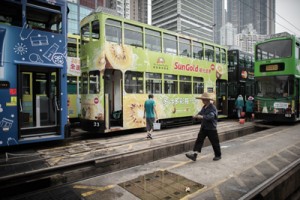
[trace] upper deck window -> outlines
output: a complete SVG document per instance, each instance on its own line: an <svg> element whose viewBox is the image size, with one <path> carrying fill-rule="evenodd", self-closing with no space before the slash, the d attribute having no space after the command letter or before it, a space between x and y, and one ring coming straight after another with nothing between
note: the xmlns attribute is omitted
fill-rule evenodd
<svg viewBox="0 0 300 200"><path fill-rule="evenodd" d="M146 41L145 47L150 50L161 52L162 51L161 44L161 34L160 32L148 29L145 29L145 43Z"/></svg>
<svg viewBox="0 0 300 200"><path fill-rule="evenodd" d="M95 40L99 40L100 38L100 25L98 20L96 20L92 22L92 39Z"/></svg>
<svg viewBox="0 0 300 200"><path fill-rule="evenodd" d="M126 44L139 47L143 47L143 32L142 27L136 26L131 24L125 23L124 26L124 39L125 44Z"/></svg>
<svg viewBox="0 0 300 200"><path fill-rule="evenodd" d="M122 44L122 25L120 21L115 20L111 19L107 19L106 22L105 28L106 40L112 42L119 44Z"/></svg>
<svg viewBox="0 0 300 200"><path fill-rule="evenodd" d="M73 57L77 57L77 48L76 39L74 39L75 41L74 43L73 39L70 39L73 41L68 41L68 43L67 47L68 51L67 52L68 56ZM69 37L68 40L70 40Z"/></svg>
<svg viewBox="0 0 300 200"><path fill-rule="evenodd" d="M284 40L276 40L260 44L256 46L256 60L263 60L277 58L284 58L291 57L292 55L292 41L291 39L288 39Z"/></svg>
<svg viewBox="0 0 300 200"><path fill-rule="evenodd" d="M193 58L200 59L202 60L203 58L203 44L199 42L193 41Z"/></svg>
<svg viewBox="0 0 300 200"><path fill-rule="evenodd" d="M222 58L221 63L226 64L226 53L225 49L221 49L221 60Z"/></svg>
<svg viewBox="0 0 300 200"><path fill-rule="evenodd" d="M15 2L9 1L2 1L4 0L0 1L0 24L4 24L16 26L22 26L22 5L20 1L13 1Z"/></svg>
<svg viewBox="0 0 300 200"><path fill-rule="evenodd" d="M177 55L177 37L172 35L166 34L165 33L163 37L164 47L164 53L169 53Z"/></svg>
<svg viewBox="0 0 300 200"><path fill-rule="evenodd" d="M85 44L89 42L90 32L89 24L85 24L85 25L81 27L81 44Z"/></svg>
<svg viewBox="0 0 300 200"><path fill-rule="evenodd" d="M62 17L60 9L60 7L53 5L34 0L30 0L26 1L28 2L26 9L26 17L28 25L33 28L51 32L60 33L62 33Z"/></svg>
<svg viewBox="0 0 300 200"><path fill-rule="evenodd" d="M181 56L185 56L190 57L191 55L191 41L187 39L183 38L179 38L179 51Z"/></svg>
<svg viewBox="0 0 300 200"><path fill-rule="evenodd" d="M215 53L216 51L216 62L219 63L220 63L221 59L220 50L221 49L217 47L214 49L216 49Z"/></svg>
<svg viewBox="0 0 300 200"><path fill-rule="evenodd" d="M214 47L210 45L205 45L205 56L206 60L213 62L215 61L214 56Z"/></svg>

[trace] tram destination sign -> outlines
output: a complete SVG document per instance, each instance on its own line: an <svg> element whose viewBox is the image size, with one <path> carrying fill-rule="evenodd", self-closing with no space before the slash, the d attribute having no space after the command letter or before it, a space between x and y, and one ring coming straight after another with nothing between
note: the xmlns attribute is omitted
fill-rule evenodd
<svg viewBox="0 0 300 200"><path fill-rule="evenodd" d="M276 64L271 64L261 65L260 68L260 72L266 72L279 71L283 71L284 69L284 63L280 63Z"/></svg>

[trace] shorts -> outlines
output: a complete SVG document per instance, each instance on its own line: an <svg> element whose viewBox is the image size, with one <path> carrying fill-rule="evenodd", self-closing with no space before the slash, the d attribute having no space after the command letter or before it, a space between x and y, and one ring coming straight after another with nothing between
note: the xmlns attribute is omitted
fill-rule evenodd
<svg viewBox="0 0 300 200"><path fill-rule="evenodd" d="M155 118L146 118L146 127L147 131L153 130L153 123L155 122Z"/></svg>

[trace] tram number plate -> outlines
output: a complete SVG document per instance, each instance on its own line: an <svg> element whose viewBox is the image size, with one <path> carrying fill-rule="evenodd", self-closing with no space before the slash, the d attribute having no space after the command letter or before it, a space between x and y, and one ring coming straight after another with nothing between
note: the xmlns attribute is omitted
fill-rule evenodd
<svg viewBox="0 0 300 200"><path fill-rule="evenodd" d="M285 114L285 117L291 117L291 114Z"/></svg>
<svg viewBox="0 0 300 200"><path fill-rule="evenodd" d="M94 122L93 125L95 127L100 127L100 123L98 122Z"/></svg>

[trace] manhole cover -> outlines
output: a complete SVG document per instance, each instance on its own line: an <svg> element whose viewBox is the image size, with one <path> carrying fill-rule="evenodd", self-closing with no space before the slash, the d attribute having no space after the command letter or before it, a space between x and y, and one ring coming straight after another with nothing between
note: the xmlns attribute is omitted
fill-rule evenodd
<svg viewBox="0 0 300 200"><path fill-rule="evenodd" d="M155 171L157 172L150 173L136 178L132 180L119 184L119 186L125 189L136 196L141 199L147 199L152 200L159 199L164 200L175 199L179 199L194 192L195 192L204 187L204 185L197 183L179 175L172 173L168 171Z"/></svg>

